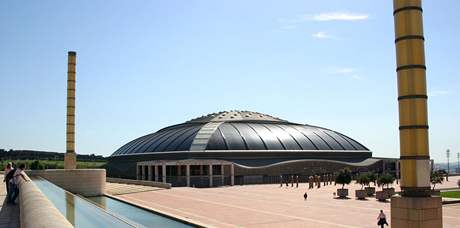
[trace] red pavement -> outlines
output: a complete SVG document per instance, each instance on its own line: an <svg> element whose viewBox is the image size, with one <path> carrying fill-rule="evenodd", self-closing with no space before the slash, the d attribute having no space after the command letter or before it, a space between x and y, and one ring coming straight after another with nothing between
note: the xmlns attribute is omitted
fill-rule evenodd
<svg viewBox="0 0 460 228"><path fill-rule="evenodd" d="M354 190L361 187L355 184L347 186L351 199L333 199L333 193L338 186L331 185L323 186L319 189L307 190L307 184L303 182L298 188L294 188L276 185L254 185L212 188L174 188L166 190L119 195L119 198L157 210L172 214L213 227L313 227L317 228L330 227L377 227L376 218L380 209L384 210L390 221L390 203L377 202L374 197L364 201L354 199ZM444 227L460 227L460 204L444 205L443 214ZM459 177L451 177L448 182L438 187L442 188L455 187ZM308 195L308 200L304 202L303 195L307 191ZM400 187L396 187L397 192Z"/></svg>

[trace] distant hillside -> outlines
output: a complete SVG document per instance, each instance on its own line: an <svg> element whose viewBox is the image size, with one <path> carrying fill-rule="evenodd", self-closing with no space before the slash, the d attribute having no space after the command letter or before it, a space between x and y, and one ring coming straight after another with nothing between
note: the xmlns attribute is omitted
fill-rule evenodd
<svg viewBox="0 0 460 228"><path fill-rule="evenodd" d="M63 160L65 153L53 152L44 151L26 150L11 150L13 149L8 150L0 149L0 160ZM106 158L100 155L95 155L93 154L89 155L85 155L77 154L77 161L106 161Z"/></svg>

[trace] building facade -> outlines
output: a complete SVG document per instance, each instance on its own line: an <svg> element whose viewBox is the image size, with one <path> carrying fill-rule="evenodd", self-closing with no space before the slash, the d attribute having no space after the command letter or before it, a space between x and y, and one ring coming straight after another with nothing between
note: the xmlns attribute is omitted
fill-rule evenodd
<svg viewBox="0 0 460 228"><path fill-rule="evenodd" d="M167 182L175 186L211 187L224 185L245 184L278 183L294 176L299 176L300 182L305 182L310 175L332 174L343 168L349 168L355 173L366 171L385 172L397 173L396 159L380 158L373 158L370 150L355 140L335 131L316 126L294 123L264 114L246 111L228 111L211 114L194 119L181 124L170 126L153 133L137 138L121 147L108 158L107 171L109 177L114 177Z"/></svg>

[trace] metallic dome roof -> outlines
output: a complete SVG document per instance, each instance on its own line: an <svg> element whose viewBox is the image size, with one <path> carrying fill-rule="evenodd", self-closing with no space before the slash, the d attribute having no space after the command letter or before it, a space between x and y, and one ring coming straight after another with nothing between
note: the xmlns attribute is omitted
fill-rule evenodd
<svg viewBox="0 0 460 228"><path fill-rule="evenodd" d="M356 141L344 135L334 131L316 126L297 124L261 113L246 111L226 111L211 114L193 119L184 123L167 127L153 133L138 138L126 144L113 153L112 156L162 152L187 151L262 151L264 150L271 151L369 151L368 149Z"/></svg>

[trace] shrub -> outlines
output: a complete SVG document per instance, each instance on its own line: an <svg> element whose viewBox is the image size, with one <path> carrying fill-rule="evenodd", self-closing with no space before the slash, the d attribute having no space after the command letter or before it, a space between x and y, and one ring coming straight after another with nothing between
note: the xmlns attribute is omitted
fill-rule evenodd
<svg viewBox="0 0 460 228"><path fill-rule="evenodd" d="M340 171L336 177L335 182L339 184L342 184L342 189L343 189L345 184L349 184L351 181L351 171L348 169L344 169Z"/></svg>
<svg viewBox="0 0 460 228"><path fill-rule="evenodd" d="M44 169L44 165L38 160L35 160L28 165L29 166L31 170L42 170Z"/></svg>
<svg viewBox="0 0 460 228"><path fill-rule="evenodd" d="M384 185L387 185L388 188L390 183L391 184L393 183L395 179L392 174L387 173L382 174L378 179L377 182L380 186L381 184L383 189Z"/></svg>
<svg viewBox="0 0 460 228"><path fill-rule="evenodd" d="M370 182L374 183L374 187L376 185L377 175L375 172L369 172L368 174L369 180L369 184Z"/></svg>
<svg viewBox="0 0 460 228"><path fill-rule="evenodd" d="M365 186L369 185L370 181L369 174L367 173L363 173L359 175L356 181L359 184L361 184L361 188L362 190L365 185L367 185Z"/></svg>
<svg viewBox="0 0 460 228"><path fill-rule="evenodd" d="M444 180L443 174L439 172L436 171L431 174L430 179L431 184L433 184L433 191L435 188L436 184L442 184L442 183Z"/></svg>

